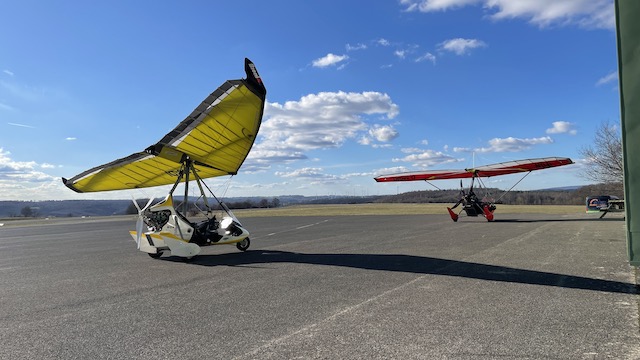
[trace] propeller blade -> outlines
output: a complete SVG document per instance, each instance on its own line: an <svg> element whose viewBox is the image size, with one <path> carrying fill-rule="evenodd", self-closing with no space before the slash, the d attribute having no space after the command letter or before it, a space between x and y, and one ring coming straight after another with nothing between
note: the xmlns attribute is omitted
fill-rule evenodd
<svg viewBox="0 0 640 360"><path fill-rule="evenodd" d="M138 218L136 224L136 234L137 232L136 239L137 249L140 250L140 242L143 235L144 229L144 222L143 215L145 211L149 208L155 197L151 197L143 208L141 208L132 196L132 200L135 206L138 211Z"/></svg>
<svg viewBox="0 0 640 360"><path fill-rule="evenodd" d="M133 196L132 197L132 201L134 204L134 205L138 211L139 213L141 209L140 208L137 202Z"/></svg>
<svg viewBox="0 0 640 360"><path fill-rule="evenodd" d="M154 199L154 197L151 197L148 201L144 208L140 211L144 211L150 206Z"/></svg>

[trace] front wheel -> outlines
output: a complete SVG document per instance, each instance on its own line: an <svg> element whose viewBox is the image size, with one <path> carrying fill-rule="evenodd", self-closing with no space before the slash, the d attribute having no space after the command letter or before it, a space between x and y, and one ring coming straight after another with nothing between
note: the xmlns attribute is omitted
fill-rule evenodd
<svg viewBox="0 0 640 360"><path fill-rule="evenodd" d="M148 255L152 258L157 259L161 257L163 253L162 251L158 251L157 253L148 253Z"/></svg>
<svg viewBox="0 0 640 360"><path fill-rule="evenodd" d="M236 247L241 251L245 251L249 248L250 244L250 239L247 237L241 241L237 243L236 242Z"/></svg>

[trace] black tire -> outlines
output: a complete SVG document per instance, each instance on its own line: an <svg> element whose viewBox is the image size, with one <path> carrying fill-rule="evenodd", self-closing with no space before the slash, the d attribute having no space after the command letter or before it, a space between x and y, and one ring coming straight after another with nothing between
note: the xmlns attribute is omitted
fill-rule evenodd
<svg viewBox="0 0 640 360"><path fill-rule="evenodd" d="M161 257L163 253L162 251L158 251L158 252L154 254L152 253L148 253L149 256L154 259L157 259Z"/></svg>
<svg viewBox="0 0 640 360"><path fill-rule="evenodd" d="M250 240L248 237L237 243L236 244L237 249L244 252L245 251L249 248L250 244Z"/></svg>

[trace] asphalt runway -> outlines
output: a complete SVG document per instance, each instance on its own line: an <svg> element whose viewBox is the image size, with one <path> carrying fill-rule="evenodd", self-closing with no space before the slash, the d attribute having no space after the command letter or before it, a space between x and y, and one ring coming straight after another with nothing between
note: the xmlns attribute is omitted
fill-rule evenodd
<svg viewBox="0 0 640 360"><path fill-rule="evenodd" d="M189 262L166 254L157 261L136 250L127 230L135 229L134 219L80 220L71 223L0 227L0 359L509 359L640 359L638 297L634 269L627 264L624 219L613 215L597 221L597 215L523 215L496 213L496 222L488 223L481 218L463 218L455 224L446 215L241 218L252 234L251 249L243 254L233 246L211 246Z"/></svg>

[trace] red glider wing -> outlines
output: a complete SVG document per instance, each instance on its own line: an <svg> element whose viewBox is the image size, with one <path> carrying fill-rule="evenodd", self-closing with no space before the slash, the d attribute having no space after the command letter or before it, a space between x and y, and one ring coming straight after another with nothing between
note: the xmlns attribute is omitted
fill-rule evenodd
<svg viewBox="0 0 640 360"><path fill-rule="evenodd" d="M573 164L573 161L569 158L550 157L546 158L539 158L514 161L482 166L470 169L458 170L430 170L383 175L374 178L377 182L435 180L452 179L459 179L475 177L487 177L540 170L564 165Z"/></svg>

